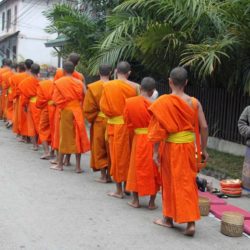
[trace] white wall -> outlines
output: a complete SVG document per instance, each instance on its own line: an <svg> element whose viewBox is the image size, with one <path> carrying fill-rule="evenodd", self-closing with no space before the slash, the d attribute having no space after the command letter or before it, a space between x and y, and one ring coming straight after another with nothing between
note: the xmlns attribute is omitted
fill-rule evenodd
<svg viewBox="0 0 250 250"><path fill-rule="evenodd" d="M45 28L49 23L43 13L47 9L52 7L54 3L60 2L60 0L10 0L3 4L0 8L0 36L8 34L12 34L13 32L20 31L18 36L17 51L17 56L19 61L26 58L30 58L40 64L49 64L57 66L57 57L53 55L54 49L52 48L46 48L44 44L46 42L57 37L56 35L51 35L45 32ZM7 9L11 9L11 26L8 33L6 29L7 17ZM5 12L5 28L2 32L2 13ZM15 24L15 6L17 6L17 15L16 26Z"/></svg>
<svg viewBox="0 0 250 250"><path fill-rule="evenodd" d="M19 60L23 60L25 58L29 58L40 64L48 64L52 65L57 66L57 58L51 54L54 52L53 48L46 48L44 43L51 39L56 38L56 35L51 35L45 32L45 28L49 23L45 17L42 12L52 7L53 1L41 0L43 1L35 0L26 0L22 1L19 1L18 12L17 26L17 30L20 30L18 42L18 52L17 50Z"/></svg>

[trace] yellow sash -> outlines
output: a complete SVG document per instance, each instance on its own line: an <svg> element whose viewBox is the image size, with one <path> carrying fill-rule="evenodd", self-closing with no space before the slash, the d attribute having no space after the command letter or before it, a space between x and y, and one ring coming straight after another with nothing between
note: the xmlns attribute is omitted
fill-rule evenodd
<svg viewBox="0 0 250 250"><path fill-rule="evenodd" d="M117 117L108 118L108 124L119 125L125 124L123 116L115 116Z"/></svg>
<svg viewBox="0 0 250 250"><path fill-rule="evenodd" d="M165 140L168 142L179 144L186 143L190 143L195 141L195 134L193 132L189 131L183 131L181 132L169 134L169 137Z"/></svg>
<svg viewBox="0 0 250 250"><path fill-rule="evenodd" d="M54 105L54 103L51 99L50 101L49 99L48 104L50 106Z"/></svg>
<svg viewBox="0 0 250 250"><path fill-rule="evenodd" d="M30 100L31 103L36 103L37 99L37 96L33 96L35 97L31 97Z"/></svg>
<svg viewBox="0 0 250 250"><path fill-rule="evenodd" d="M137 135L144 135L148 134L148 128L136 128L135 130L134 128L134 133Z"/></svg>
<svg viewBox="0 0 250 250"><path fill-rule="evenodd" d="M12 94L12 88L10 86L8 89L8 94Z"/></svg>
<svg viewBox="0 0 250 250"><path fill-rule="evenodd" d="M104 113L100 111L97 116L99 117L106 118L106 115Z"/></svg>

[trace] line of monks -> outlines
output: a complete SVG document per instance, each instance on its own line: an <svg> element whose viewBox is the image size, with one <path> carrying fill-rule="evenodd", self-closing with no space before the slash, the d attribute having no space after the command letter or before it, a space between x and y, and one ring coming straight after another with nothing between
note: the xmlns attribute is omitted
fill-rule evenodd
<svg viewBox="0 0 250 250"><path fill-rule="evenodd" d="M184 68L178 67L170 71L169 84L172 91L171 95L164 95L153 102L152 97L156 89L155 79L145 76L140 85L128 80L132 69L128 62L119 62L114 73L114 80L110 80L112 69L110 65L101 65L99 69L100 80L90 84L85 87L83 75L75 70L80 58L78 54L72 53L64 63L63 68L58 70L47 79L43 80L39 78L40 66L29 59L18 64L16 69L12 69L12 60L4 59L0 74L0 118L5 120L6 127L11 127L19 142L32 142L32 150L38 150L38 145L43 144L44 153L40 159L50 160L56 151L56 158L51 161L51 169L62 171L65 165L70 165L70 154L76 154L76 172L81 174L81 154L91 150L91 168L101 173L98 182L106 183L114 181L117 189L107 195L121 199L132 191L133 199L128 204L135 208L140 208L139 197L144 196L150 196L148 208L152 210L157 208L155 201L156 196L161 187L163 211L163 218L155 220L155 224L170 228L174 227L174 223L187 223L185 234L192 237L195 232L195 222L200 218L198 202L198 194L195 179L202 161L207 161L208 157L206 150L208 132L206 120L201 105L198 100L185 94L184 89L187 83L188 75ZM90 124L90 143L85 124L85 118Z"/></svg>

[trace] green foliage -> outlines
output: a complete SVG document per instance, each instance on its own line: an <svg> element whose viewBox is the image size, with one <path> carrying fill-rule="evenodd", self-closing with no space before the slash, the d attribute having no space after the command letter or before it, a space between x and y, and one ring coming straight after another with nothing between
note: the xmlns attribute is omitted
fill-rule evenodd
<svg viewBox="0 0 250 250"><path fill-rule="evenodd" d="M51 32L63 33L70 38L70 43L64 51L76 50L83 55L83 63L92 75L96 74L100 63L109 63L114 66L119 60L129 60L137 65L141 64L146 71L157 78L166 78L170 70L177 65L183 65L189 68L192 73L192 82L202 82L210 86L214 85L233 89L240 86L250 93L250 0L122 0L118 1L112 0L90 1L82 0L82 4L86 7L84 12L65 5L57 6L46 14L51 23L47 30ZM137 74L142 77L141 65Z"/></svg>

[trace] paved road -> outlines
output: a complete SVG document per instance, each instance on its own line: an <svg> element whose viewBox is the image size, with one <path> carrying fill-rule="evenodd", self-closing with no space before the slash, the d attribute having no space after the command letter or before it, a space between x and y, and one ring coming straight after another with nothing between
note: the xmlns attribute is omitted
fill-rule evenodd
<svg viewBox="0 0 250 250"><path fill-rule="evenodd" d="M194 239L184 237L181 232L185 226L179 226L173 230L160 227L153 224L152 220L161 215L161 210L149 211L145 208L133 209L126 204L129 199L117 200L109 197L105 194L113 188L113 184L104 185L94 182L95 175L90 171L88 162L89 154L83 158L85 174L75 175L73 166L62 172L51 171L48 167L48 162L39 159L41 152L34 152L30 150L30 146L17 142L11 132L3 128L2 122L0 122L0 250L14 250L18 249L39 250L76 250L81 249L85 250L100 249L110 250L115 249L150 250L170 249L174 250L189 249L237 249L249 249L250 241L247 237L235 238L228 238L219 233L220 223L213 218L207 217L202 219L197 225L197 233ZM147 205L147 199L142 199L143 204ZM157 202L160 206L160 196Z"/></svg>

